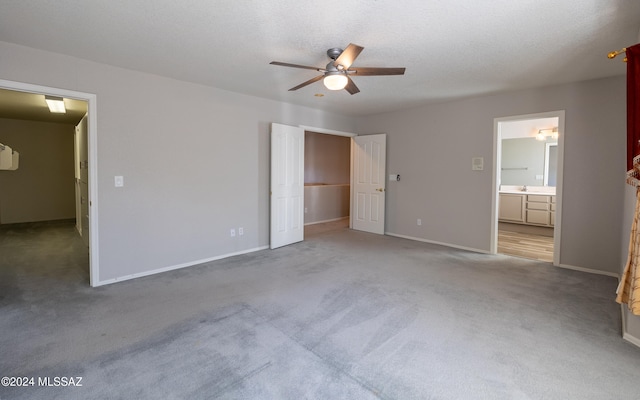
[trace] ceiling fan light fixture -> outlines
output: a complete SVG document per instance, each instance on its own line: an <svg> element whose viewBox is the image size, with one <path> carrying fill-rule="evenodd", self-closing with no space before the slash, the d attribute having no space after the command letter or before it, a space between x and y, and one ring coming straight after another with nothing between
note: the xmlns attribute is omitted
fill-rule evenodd
<svg viewBox="0 0 640 400"><path fill-rule="evenodd" d="M370 76L393 75L404 75L405 71L404 67L389 68L381 67L362 67L350 69L353 63L360 53L364 48L360 46L350 43L346 49L334 48L327 50L327 55L331 60L324 68L320 68L304 65L273 61L269 64L295 68L314 70L322 73L296 86L292 87L289 91L294 91L319 81L322 80L326 88L333 91L345 89L351 96L361 91L349 75Z"/></svg>
<svg viewBox="0 0 640 400"><path fill-rule="evenodd" d="M65 109L64 99L61 97L57 97L53 96L45 95L45 100L49 108L51 113L66 113L66 107Z"/></svg>
<svg viewBox="0 0 640 400"><path fill-rule="evenodd" d="M341 90L345 88L348 82L348 78L344 73L340 72L328 72L324 78L323 82L326 88L330 90Z"/></svg>

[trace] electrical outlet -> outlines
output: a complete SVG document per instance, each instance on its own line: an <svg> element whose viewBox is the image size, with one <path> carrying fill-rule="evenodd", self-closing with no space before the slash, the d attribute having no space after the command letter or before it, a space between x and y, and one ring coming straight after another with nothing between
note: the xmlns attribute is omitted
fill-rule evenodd
<svg viewBox="0 0 640 400"><path fill-rule="evenodd" d="M235 229L231 229L230 232L230 237L235 237L236 235L236 233Z"/></svg>
<svg viewBox="0 0 640 400"><path fill-rule="evenodd" d="M244 234L244 230L243 227L240 227L238 230L238 235L241 236Z"/></svg>
<svg viewBox="0 0 640 400"><path fill-rule="evenodd" d="M308 213L308 209L306 206L304 209L304 213Z"/></svg>
<svg viewBox="0 0 640 400"><path fill-rule="evenodd" d="M422 220L421 219L417 219L417 225L420 226L422 225Z"/></svg>
<svg viewBox="0 0 640 400"><path fill-rule="evenodd" d="M115 176L114 179L114 186L117 187L123 187L124 185L124 183L123 176Z"/></svg>

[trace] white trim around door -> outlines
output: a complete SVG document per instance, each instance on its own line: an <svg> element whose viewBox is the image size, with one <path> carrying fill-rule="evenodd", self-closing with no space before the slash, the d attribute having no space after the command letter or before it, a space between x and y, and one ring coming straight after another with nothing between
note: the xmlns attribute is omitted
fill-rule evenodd
<svg viewBox="0 0 640 400"><path fill-rule="evenodd" d="M502 123L507 122L525 120L548 118L558 118L558 130L559 136L558 140L556 190L556 205L554 231L554 245L553 266L560 266L561 246L562 206L563 168L563 163L565 128L565 111L562 110L548 112L513 116L498 118L494 118L493 168L492 187L492 196L490 244L491 254L497 254L497 246L499 205L498 196L500 182L501 162L501 143L502 135L500 131Z"/></svg>
<svg viewBox="0 0 640 400"><path fill-rule="evenodd" d="M0 88L10 90L50 95L87 101L88 105L88 126L89 132L88 136L89 166L89 229L90 233L89 248L89 263L90 285L93 287L102 285L99 276L99 245L98 196L97 125L97 96L94 94L38 85L26 83L4 80L0 80Z"/></svg>

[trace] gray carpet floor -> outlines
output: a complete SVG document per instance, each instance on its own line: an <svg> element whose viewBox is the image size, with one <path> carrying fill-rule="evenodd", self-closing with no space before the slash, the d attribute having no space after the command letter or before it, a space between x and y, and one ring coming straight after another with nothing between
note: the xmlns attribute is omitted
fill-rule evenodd
<svg viewBox="0 0 640 400"><path fill-rule="evenodd" d="M97 288L88 287L88 255L72 224L31 224L0 228L0 376L36 378L29 387L0 387L0 399L621 399L640 399L640 349L620 339L620 308L614 301L616 279L552 267L545 263L497 255L484 255L407 240L352 231L337 225L311 228L304 242L275 250L267 250ZM55 386L55 378L82 377L81 387Z"/></svg>

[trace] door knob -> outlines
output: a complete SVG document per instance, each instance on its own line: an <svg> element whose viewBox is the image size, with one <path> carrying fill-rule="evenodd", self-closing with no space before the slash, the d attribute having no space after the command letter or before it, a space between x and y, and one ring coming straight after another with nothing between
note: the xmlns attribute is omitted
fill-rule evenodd
<svg viewBox="0 0 640 400"><path fill-rule="evenodd" d="M379 188L377 189L376 190L376 191L383 192L384 192L385 189L383 188Z"/></svg>

